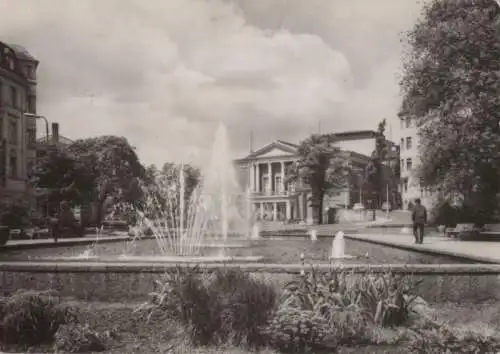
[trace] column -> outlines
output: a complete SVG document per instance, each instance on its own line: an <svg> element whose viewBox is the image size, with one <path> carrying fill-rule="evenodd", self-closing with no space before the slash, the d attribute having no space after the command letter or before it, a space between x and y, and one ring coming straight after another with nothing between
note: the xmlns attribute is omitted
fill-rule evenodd
<svg viewBox="0 0 500 354"><path fill-rule="evenodd" d="M273 184L272 177L272 165L269 161L268 166L268 179L269 189L269 193L272 194L272 188Z"/></svg>
<svg viewBox="0 0 500 354"><path fill-rule="evenodd" d="M260 220L263 220L264 213L263 204L264 203L260 202Z"/></svg>
<svg viewBox="0 0 500 354"><path fill-rule="evenodd" d="M310 198L310 193L306 193L304 197L305 197L307 208L307 224L311 225L314 221L314 211L309 200Z"/></svg>
<svg viewBox="0 0 500 354"><path fill-rule="evenodd" d="M260 193L261 189L260 183L261 185L260 169L260 165L258 162L256 165L256 192Z"/></svg>
<svg viewBox="0 0 500 354"><path fill-rule="evenodd" d="M273 221L276 221L277 219L277 203L275 202L273 202Z"/></svg>
<svg viewBox="0 0 500 354"><path fill-rule="evenodd" d="M282 160L281 165L281 183L280 187L281 189L281 193L284 194L285 192L285 164ZM287 204L288 206L288 203Z"/></svg>
<svg viewBox="0 0 500 354"><path fill-rule="evenodd" d="M251 192L255 192L255 164L252 162L249 169L250 171L250 190Z"/></svg>
<svg viewBox="0 0 500 354"><path fill-rule="evenodd" d="M291 211L290 200L287 200L286 203L286 220L290 220L291 218Z"/></svg>

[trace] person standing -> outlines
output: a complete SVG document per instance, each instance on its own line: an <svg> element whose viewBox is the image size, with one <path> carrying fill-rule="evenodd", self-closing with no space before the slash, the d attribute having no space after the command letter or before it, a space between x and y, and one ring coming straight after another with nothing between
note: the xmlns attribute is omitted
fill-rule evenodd
<svg viewBox="0 0 500 354"><path fill-rule="evenodd" d="M424 228L427 221L427 211L425 207L421 203L421 199L417 198L414 206L412 212L413 231L415 238L415 242L422 245L424 236Z"/></svg>

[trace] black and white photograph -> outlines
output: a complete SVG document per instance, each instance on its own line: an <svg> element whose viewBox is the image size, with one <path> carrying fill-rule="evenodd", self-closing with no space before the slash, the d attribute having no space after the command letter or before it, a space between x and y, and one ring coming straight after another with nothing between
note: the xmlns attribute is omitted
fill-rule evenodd
<svg viewBox="0 0 500 354"><path fill-rule="evenodd" d="M500 354L500 0L0 0L0 353L195 354Z"/></svg>

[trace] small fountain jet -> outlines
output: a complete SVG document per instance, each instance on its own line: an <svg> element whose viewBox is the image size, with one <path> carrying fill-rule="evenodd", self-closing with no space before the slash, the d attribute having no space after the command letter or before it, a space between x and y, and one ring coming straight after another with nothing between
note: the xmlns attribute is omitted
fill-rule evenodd
<svg viewBox="0 0 500 354"><path fill-rule="evenodd" d="M317 240L317 230L313 229L311 230L310 231L310 238L312 242L316 242Z"/></svg>
<svg viewBox="0 0 500 354"><path fill-rule="evenodd" d="M336 260L343 259L350 259L354 257L346 254L345 253L345 245L344 232L342 231L338 231L332 243L332 245L330 259Z"/></svg>

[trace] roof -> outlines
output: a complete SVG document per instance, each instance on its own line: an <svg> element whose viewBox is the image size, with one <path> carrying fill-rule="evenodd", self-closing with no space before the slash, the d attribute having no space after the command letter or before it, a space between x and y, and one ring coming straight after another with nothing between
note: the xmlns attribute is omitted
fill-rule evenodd
<svg viewBox="0 0 500 354"><path fill-rule="evenodd" d="M12 48L18 58L22 60L26 60L31 61L38 62L38 61L34 56L29 53L27 49L22 46L17 44L5 43L3 44L5 44L11 48Z"/></svg>
<svg viewBox="0 0 500 354"><path fill-rule="evenodd" d="M375 131L371 130L357 130L355 131L349 131L337 133L333 133L329 134L341 140L351 140L368 139L375 138L380 134Z"/></svg>
<svg viewBox="0 0 500 354"><path fill-rule="evenodd" d="M281 140L277 140L277 142L282 143L280 144L286 145L295 149L296 149L300 146L299 145L289 142L288 142Z"/></svg>
<svg viewBox="0 0 500 354"><path fill-rule="evenodd" d="M61 144L68 145L73 143L74 141L68 138L61 135L59 135L59 138L58 143ZM37 139L37 143L43 144L46 143L47 139L50 142L52 142L52 135L47 136L49 137L44 136Z"/></svg>

